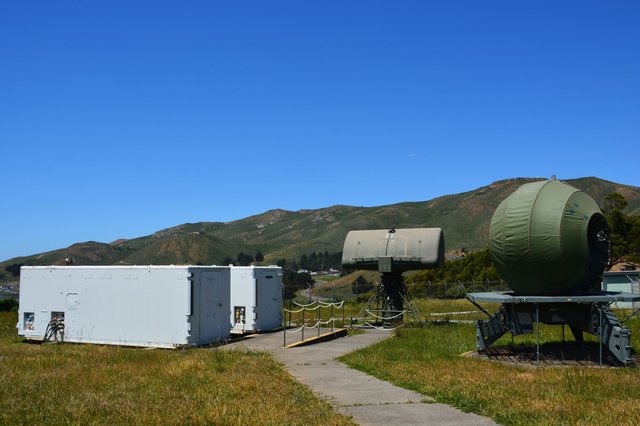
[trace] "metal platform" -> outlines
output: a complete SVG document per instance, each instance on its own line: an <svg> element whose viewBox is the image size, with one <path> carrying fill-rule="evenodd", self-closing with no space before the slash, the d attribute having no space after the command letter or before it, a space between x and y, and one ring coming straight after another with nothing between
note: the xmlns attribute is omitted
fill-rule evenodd
<svg viewBox="0 0 640 426"><path fill-rule="evenodd" d="M498 293L500 292L482 292L478 293L467 293L466 298L472 302L476 303L491 303L516 304L520 303L537 304L560 303L580 303L584 304L599 303L630 302L635 302L640 301L640 294L620 292L599 292L586 295L572 296L535 296L517 295L512 292Z"/></svg>
<svg viewBox="0 0 640 426"><path fill-rule="evenodd" d="M608 306L615 302L633 302L640 301L640 294L620 292L595 292L583 295L551 296L534 296L520 295L510 292L501 293L496 292L468 293L465 297L486 315L489 319L476 321L477 348L479 352L485 351L496 341L506 333L510 333L514 336L536 332L537 359L540 360L540 323L563 326L563 341L564 339L564 325L568 325L578 343L583 343L583 332L598 336L600 345L600 364L603 359L603 351L605 347L616 363L627 365L633 362L630 340L630 330L623 326L626 319L620 322ZM500 308L494 314L490 314L480 303L501 303ZM629 318L639 312L635 311Z"/></svg>

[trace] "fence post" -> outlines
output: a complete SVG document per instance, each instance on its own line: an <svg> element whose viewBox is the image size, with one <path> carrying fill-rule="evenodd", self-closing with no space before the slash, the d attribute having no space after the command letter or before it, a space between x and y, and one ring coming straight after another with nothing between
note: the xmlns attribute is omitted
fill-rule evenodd
<svg viewBox="0 0 640 426"><path fill-rule="evenodd" d="M317 332L318 338L320 335L320 325L321 327L320 320L320 310L321 308L319 300L318 302L316 318L318 329L318 334Z"/></svg>
<svg viewBox="0 0 640 426"><path fill-rule="evenodd" d="M331 320L330 318L331 324L331 331L333 334L334 328L334 303L336 302L332 302L331 309Z"/></svg>

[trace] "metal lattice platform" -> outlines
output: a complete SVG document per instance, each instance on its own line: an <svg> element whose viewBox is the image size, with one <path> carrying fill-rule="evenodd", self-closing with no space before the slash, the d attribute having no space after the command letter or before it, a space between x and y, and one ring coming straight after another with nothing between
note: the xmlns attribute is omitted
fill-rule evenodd
<svg viewBox="0 0 640 426"><path fill-rule="evenodd" d="M492 302L496 303L511 304L526 303L533 304L556 303L598 303L633 302L640 301L640 294L620 292L599 292L586 295L570 296L537 296L517 295L511 292L500 293L498 292L481 292L479 293L470 293L466 294L466 298L471 301L480 303L484 302L488 303Z"/></svg>
<svg viewBox="0 0 640 426"><path fill-rule="evenodd" d="M540 323L552 325L562 325L564 338L564 326L568 325L578 344L583 344L583 332L597 336L599 340L599 349L598 360L602 363L605 349L618 364L628 365L633 362L632 350L630 342L631 331L623 325L626 320L620 321L608 306L615 302L633 302L640 301L640 294L619 292L594 292L583 295L549 296L530 296L511 293L485 292L487 293L467 293L466 298L489 317L476 323L476 341L478 352L487 352L492 344L505 334L510 332L513 336L536 333L536 360L540 362ZM479 303L501 303L500 307L494 314L490 314ZM631 316L639 312L635 311Z"/></svg>

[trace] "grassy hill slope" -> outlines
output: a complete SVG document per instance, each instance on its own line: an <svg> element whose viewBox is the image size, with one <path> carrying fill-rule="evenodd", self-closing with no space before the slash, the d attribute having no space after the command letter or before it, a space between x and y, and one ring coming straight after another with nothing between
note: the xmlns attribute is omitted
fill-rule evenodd
<svg viewBox="0 0 640 426"><path fill-rule="evenodd" d="M216 222L189 223L158 231L151 235L129 240L120 240L111 244L93 242L79 243L66 248L0 262L0 269L15 262L31 265L63 264L66 257L73 257L76 264L148 264L185 263L220 264L226 256L234 257L241 251L252 254L259 250L265 255L265 264L281 258L296 258L305 253L341 251L345 236L349 230L397 227L441 227L444 231L447 250L478 249L486 247L490 220L497 205L521 185L540 179L519 178L499 181L472 191L439 197L431 200L372 207L359 207L338 205L320 209L295 211L271 210L261 214L226 223ZM611 182L594 177L586 177L566 182L590 194L601 206L607 194L616 191L624 195L629 203L627 213L640 214L640 188Z"/></svg>

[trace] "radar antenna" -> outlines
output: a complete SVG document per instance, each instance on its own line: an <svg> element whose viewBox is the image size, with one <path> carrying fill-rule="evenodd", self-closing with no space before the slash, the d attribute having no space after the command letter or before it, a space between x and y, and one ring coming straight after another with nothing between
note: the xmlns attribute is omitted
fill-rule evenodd
<svg viewBox="0 0 640 426"><path fill-rule="evenodd" d="M343 249L342 265L350 269L373 270L380 272L382 277L375 294L368 302L363 311L374 317L374 323L382 322L382 328L395 328L403 323L405 314L419 318L419 314L407 298L407 290L402 274L407 271L442 267L444 263L444 238L441 228L428 228L396 229L394 225L390 229L351 231L346 237Z"/></svg>

